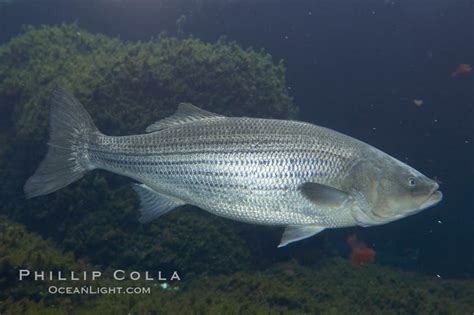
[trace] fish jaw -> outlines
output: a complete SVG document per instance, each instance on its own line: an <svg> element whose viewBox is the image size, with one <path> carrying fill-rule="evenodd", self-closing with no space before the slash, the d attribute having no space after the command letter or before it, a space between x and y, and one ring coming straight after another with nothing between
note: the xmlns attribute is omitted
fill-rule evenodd
<svg viewBox="0 0 474 315"><path fill-rule="evenodd" d="M437 204L443 199L443 195L441 191L437 190L435 191L434 191L432 195L430 195L428 199L421 205L420 210L420 211L433 206Z"/></svg>

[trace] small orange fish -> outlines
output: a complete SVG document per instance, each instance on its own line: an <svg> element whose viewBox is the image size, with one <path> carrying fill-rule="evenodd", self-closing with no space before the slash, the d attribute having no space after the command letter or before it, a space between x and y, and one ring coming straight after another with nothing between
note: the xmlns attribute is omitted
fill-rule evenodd
<svg viewBox="0 0 474 315"><path fill-rule="evenodd" d="M472 68L470 64L459 64L457 68L451 75L452 78L457 77L461 75L467 74L467 73L471 72Z"/></svg>

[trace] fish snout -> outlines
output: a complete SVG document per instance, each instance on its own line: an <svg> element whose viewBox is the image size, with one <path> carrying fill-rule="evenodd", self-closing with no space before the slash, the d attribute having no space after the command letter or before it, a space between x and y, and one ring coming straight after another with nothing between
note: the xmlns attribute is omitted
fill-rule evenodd
<svg viewBox="0 0 474 315"><path fill-rule="evenodd" d="M427 199L422 205L421 209L424 209L435 205L441 201L443 197L443 196L442 192L438 190L439 188L439 183L435 181L430 179L431 183L431 189Z"/></svg>

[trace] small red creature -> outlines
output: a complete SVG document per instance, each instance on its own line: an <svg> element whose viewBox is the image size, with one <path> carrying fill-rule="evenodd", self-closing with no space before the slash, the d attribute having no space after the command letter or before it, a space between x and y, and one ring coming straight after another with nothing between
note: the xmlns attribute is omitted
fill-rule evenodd
<svg viewBox="0 0 474 315"><path fill-rule="evenodd" d="M350 257L350 260L353 265L359 266L365 264L373 264L375 257L375 251L367 246L364 242L358 239L356 234L353 234L348 237L347 242L351 246L352 250Z"/></svg>
<svg viewBox="0 0 474 315"><path fill-rule="evenodd" d="M471 72L472 68L470 64L459 64L457 68L451 75L452 78L458 77L459 76L467 74L467 73Z"/></svg>

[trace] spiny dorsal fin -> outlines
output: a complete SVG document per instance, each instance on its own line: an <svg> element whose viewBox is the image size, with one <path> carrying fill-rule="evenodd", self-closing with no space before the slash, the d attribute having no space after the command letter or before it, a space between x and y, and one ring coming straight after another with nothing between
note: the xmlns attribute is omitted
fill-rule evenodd
<svg viewBox="0 0 474 315"><path fill-rule="evenodd" d="M226 117L221 115L206 111L195 106L189 103L179 103L178 108L174 114L166 118L160 120L150 125L146 128L146 132L152 132L164 129L173 126L185 124L191 122L200 120L216 118L221 117Z"/></svg>
<svg viewBox="0 0 474 315"><path fill-rule="evenodd" d="M180 200L158 193L148 186L144 184L133 184L133 188L139 196L140 200L140 207L141 216L138 220L142 223L147 223L169 212L175 208L186 204Z"/></svg>

